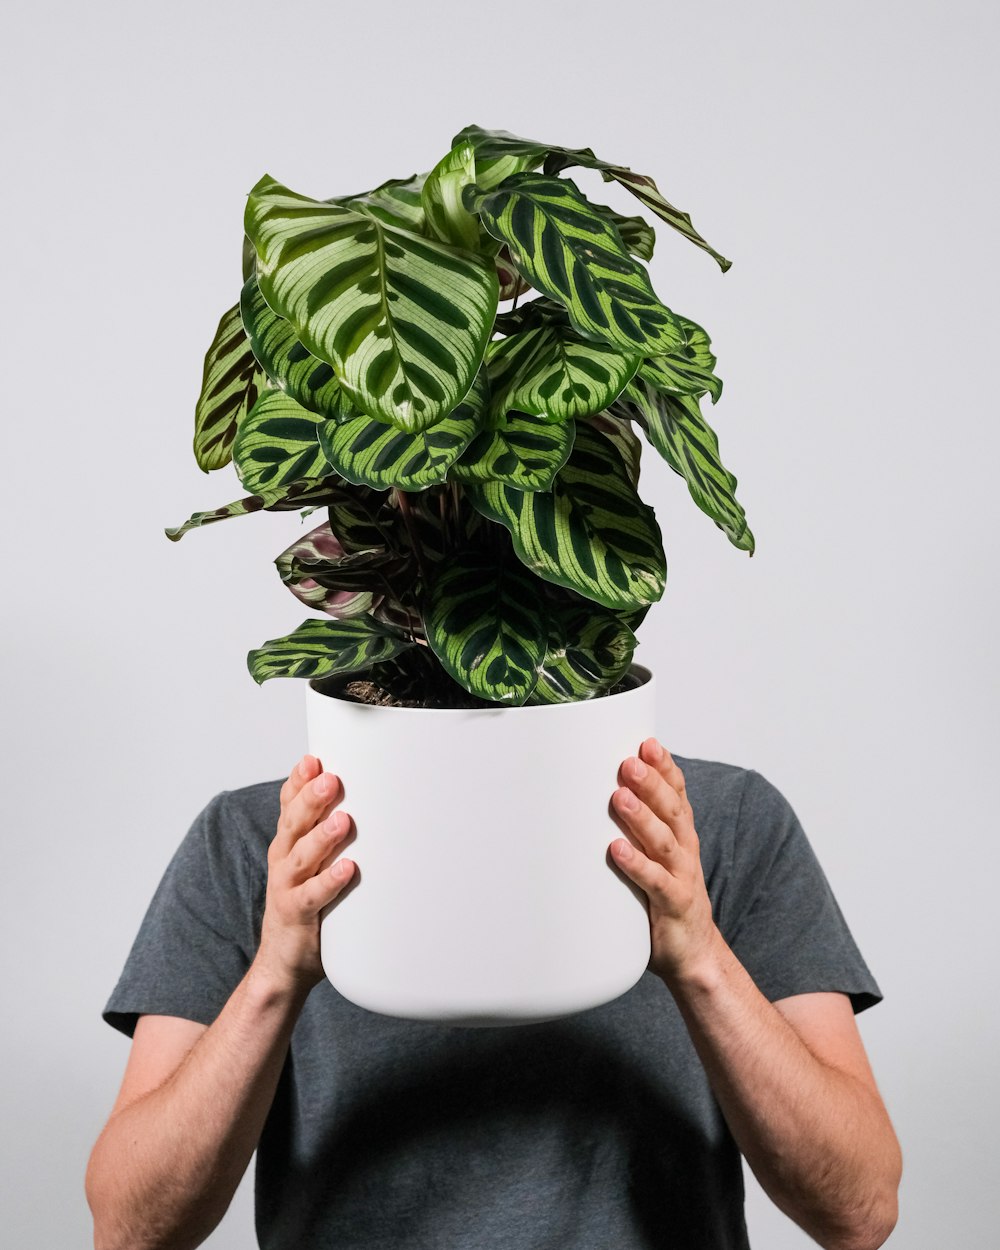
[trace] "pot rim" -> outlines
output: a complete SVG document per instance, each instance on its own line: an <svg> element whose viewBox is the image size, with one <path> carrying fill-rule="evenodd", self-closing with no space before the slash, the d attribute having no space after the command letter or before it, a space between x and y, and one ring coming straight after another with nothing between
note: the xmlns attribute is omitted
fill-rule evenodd
<svg viewBox="0 0 1000 1250"><path fill-rule="evenodd" d="M369 704L341 698L336 693L317 690L316 683L326 678L313 678L308 680L307 698L328 700L357 709L365 713L415 714L421 716L433 715L494 716L499 713L508 714L546 713L550 714L584 706L600 706L606 698L619 699L634 696L650 687L654 681L654 673L644 665L632 663L627 671L628 675L634 675L640 679L638 684L630 689L596 699L575 700L560 703L513 706L495 705L491 707L471 708L404 707L388 705Z"/></svg>

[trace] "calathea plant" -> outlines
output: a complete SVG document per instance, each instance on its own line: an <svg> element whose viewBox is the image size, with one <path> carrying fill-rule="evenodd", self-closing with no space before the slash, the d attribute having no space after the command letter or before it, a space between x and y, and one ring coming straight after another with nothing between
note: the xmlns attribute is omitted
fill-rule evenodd
<svg viewBox="0 0 1000 1250"><path fill-rule="evenodd" d="M196 461L205 472L232 462L247 495L165 532L174 540L193 527L259 510L325 513L324 521L283 551L274 562L291 593L322 614L249 652L253 678L362 676L396 696L443 707L478 702L518 705L580 700L607 693L627 673L636 643L635 629L665 588L666 562L655 513L637 494L642 434L685 481L695 502L738 548L753 554L754 540L699 403L722 392L706 331L659 301L643 263L653 255L654 231L647 221L592 202L563 171L578 165L626 187L652 213L729 267L647 177L597 158L590 149L567 149L469 125L434 169L357 194L316 201L264 175L250 192L245 211L242 292L222 319L206 357L194 439Z"/></svg>

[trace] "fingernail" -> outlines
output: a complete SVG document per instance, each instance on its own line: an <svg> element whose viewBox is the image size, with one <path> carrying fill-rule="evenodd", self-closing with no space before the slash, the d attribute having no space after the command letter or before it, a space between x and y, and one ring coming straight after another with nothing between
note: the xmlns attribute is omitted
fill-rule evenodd
<svg viewBox="0 0 1000 1250"><path fill-rule="evenodd" d="M664 752L660 743L655 738L651 740L652 744L650 751L654 762L659 762L663 757Z"/></svg>
<svg viewBox="0 0 1000 1250"><path fill-rule="evenodd" d="M328 795L334 790L334 779L330 774L324 773L317 778L314 784L316 792L320 795Z"/></svg>
<svg viewBox="0 0 1000 1250"><path fill-rule="evenodd" d="M630 810L634 810L638 808L638 798L627 788L620 791L620 801L625 808Z"/></svg>
<svg viewBox="0 0 1000 1250"><path fill-rule="evenodd" d="M632 759L631 763L633 776L637 779L641 780L646 776L647 772L646 765L637 757Z"/></svg>
<svg viewBox="0 0 1000 1250"><path fill-rule="evenodd" d="M630 859L633 853L633 849L630 843L625 839L618 839L613 843L612 848L617 858L624 860Z"/></svg>

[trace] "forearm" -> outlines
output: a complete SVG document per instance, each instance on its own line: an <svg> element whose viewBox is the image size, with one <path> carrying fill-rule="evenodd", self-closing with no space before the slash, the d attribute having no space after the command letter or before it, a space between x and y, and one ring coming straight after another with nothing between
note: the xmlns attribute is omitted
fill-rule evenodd
<svg viewBox="0 0 1000 1250"><path fill-rule="evenodd" d="M864 1250L881 1245L894 1223L899 1148L883 1107L857 1079L818 1060L778 1010L765 999L720 934L709 957L687 979L669 985L733 1136L761 1184L775 1203L828 1250Z"/></svg>
<svg viewBox="0 0 1000 1250"><path fill-rule="evenodd" d="M294 1025L305 998L305 990L282 987L254 964L213 1023L201 1036L170 1079L113 1115L94 1147L87 1176L87 1193L94 1215L97 1250L158 1250L187 1250L201 1244L222 1218L255 1149L276 1089Z"/></svg>

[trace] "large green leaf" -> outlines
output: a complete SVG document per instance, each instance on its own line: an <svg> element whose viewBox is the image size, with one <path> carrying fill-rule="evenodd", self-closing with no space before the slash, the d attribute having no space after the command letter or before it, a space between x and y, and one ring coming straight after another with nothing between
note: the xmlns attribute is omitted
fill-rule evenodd
<svg viewBox="0 0 1000 1250"><path fill-rule="evenodd" d="M639 363L638 374L664 393L679 395L686 394L697 396L709 393L714 404L721 397L722 381L713 372L717 360L710 350L710 339L702 327L683 317L677 317L683 333L683 342L670 353L649 358Z"/></svg>
<svg viewBox="0 0 1000 1250"><path fill-rule="evenodd" d="M241 321L240 306L236 305L223 314L204 361L202 387L196 404L193 448L197 464L206 472L223 467L231 460L233 443L240 423L254 404L267 379L254 355Z"/></svg>
<svg viewBox="0 0 1000 1250"><path fill-rule="evenodd" d="M508 337L491 342L487 350L487 362L491 393L491 412L494 418L511 409L540 416L554 422L566 422L591 415L604 409L615 399L635 373L641 356L623 352L620 348L582 337L564 318L547 318Z"/></svg>
<svg viewBox="0 0 1000 1250"><path fill-rule="evenodd" d="M428 174L415 174L407 178L389 179L370 191L325 199L323 203L343 205L390 225L404 228L418 234L428 234L428 225L423 206L422 189Z"/></svg>
<svg viewBox="0 0 1000 1250"><path fill-rule="evenodd" d="M631 382L614 406L615 410L634 417L642 427L649 441L673 469L686 480L690 494L696 503L725 533L734 546L753 555L755 539L747 524L744 510L735 497L737 478L722 466L717 437L702 415L697 397L689 395L675 396L663 393L640 377Z"/></svg>
<svg viewBox="0 0 1000 1250"><path fill-rule="evenodd" d="M588 603L579 606L564 604L550 606L548 641L537 684L530 697L530 703L558 703L584 700L606 693L628 669L637 643L634 633L618 614Z"/></svg>
<svg viewBox="0 0 1000 1250"><path fill-rule="evenodd" d="M471 142L475 148L477 165L497 169L504 159L512 163L519 160L525 162L525 167L534 169L544 159L544 174L552 175L572 165L597 169L605 182L614 180L624 187L659 217L714 258L725 272L733 263L719 253L694 229L690 215L677 209L665 199L650 176L635 173L627 166L601 161L590 148L572 149L525 139L502 130L488 130L472 125L466 127L453 138L452 144ZM479 179L481 189L496 185L496 181L484 182Z"/></svg>
<svg viewBox="0 0 1000 1250"><path fill-rule="evenodd" d="M629 254L614 223L586 198L572 181L528 172L509 177L493 191L483 193L473 186L464 193L467 208L479 212L488 230L508 244L512 261L534 287L566 306L571 323L582 335L615 345L624 351L642 357L669 352L683 340L674 315L655 295L646 268Z"/></svg>
<svg viewBox="0 0 1000 1250"><path fill-rule="evenodd" d="M275 558L275 564L284 585L305 605L340 619L345 619L370 612L372 608L381 598L381 594L366 589L331 587L317 581L312 574L315 566L332 564L345 557L344 550L332 532L328 521L298 539Z"/></svg>
<svg viewBox="0 0 1000 1250"><path fill-rule="evenodd" d="M384 548L398 551L400 539L405 542L398 511L391 507L388 492L360 486L345 488L341 496L331 502L328 514L331 530L345 551L349 553Z"/></svg>
<svg viewBox="0 0 1000 1250"><path fill-rule="evenodd" d="M626 468L629 481L633 488L637 488L640 474L642 449L643 444L633 430L631 421L626 414L615 411L604 411L586 419L588 424L597 430L615 446Z"/></svg>
<svg viewBox="0 0 1000 1250"><path fill-rule="evenodd" d="M334 558L314 558L294 555L280 566L283 581L298 581L307 577L330 591L370 591L374 594L384 595L402 592L412 581L413 562L406 556L384 551L368 551L352 554L342 553Z"/></svg>
<svg viewBox="0 0 1000 1250"><path fill-rule="evenodd" d="M241 482L246 489L259 493L277 488L298 480L322 478L333 472L319 445L318 429L325 419L304 408L281 390L270 390L262 393L254 407L241 424L233 448L234 464Z"/></svg>
<svg viewBox="0 0 1000 1250"><path fill-rule="evenodd" d="M460 144L453 147L428 175L423 184L421 195L426 220L433 236L444 243L474 251L479 249L481 228L477 216L466 209L462 202L462 194L465 187L475 182L476 172L474 150L471 144Z"/></svg>
<svg viewBox="0 0 1000 1250"><path fill-rule="evenodd" d="M467 497L475 508L510 531L517 556L541 578L569 588L608 607L626 609L657 601L663 594L667 566L653 509L643 503L631 485L623 459L605 437L585 422L578 423L574 449L549 492L523 492L498 482L466 486Z"/></svg>
<svg viewBox="0 0 1000 1250"><path fill-rule="evenodd" d="M196 512L183 524L165 529L166 536L172 541L177 541L189 530L219 521L260 511L290 511L310 506L323 506L340 497L341 489L333 478L318 482L314 481L293 482L286 486L245 497L213 509Z"/></svg>
<svg viewBox="0 0 1000 1250"><path fill-rule="evenodd" d="M479 427L481 409L485 402L485 381L472 389L456 410L424 431L408 433L361 415L339 426L329 422L319 428L320 445L328 461L347 481L379 489L394 487L408 491L417 491L446 480L450 468L468 445Z"/></svg>
<svg viewBox="0 0 1000 1250"><path fill-rule="evenodd" d="M545 607L533 578L513 558L499 559L485 552L463 551L445 562L431 585L424 616L427 640L447 672L465 689L478 697L502 704L523 705L538 680L538 668L544 656L547 633Z"/></svg>
<svg viewBox="0 0 1000 1250"><path fill-rule="evenodd" d="M261 293L256 273L252 273L244 285L240 303L242 322L256 359L281 389L306 408L329 419L343 421L358 415L358 410L343 390L330 364L312 355L299 340L291 324L272 310Z"/></svg>
<svg viewBox="0 0 1000 1250"><path fill-rule="evenodd" d="M499 284L494 259L428 239L345 205L314 200L291 191L265 174L249 194L244 227L257 249L259 286L270 307L291 323L306 349L331 364L353 403L369 416L408 431L424 430L453 410L471 387L491 334L498 301Z"/></svg>
<svg viewBox="0 0 1000 1250"><path fill-rule="evenodd" d="M306 620L292 633L266 642L247 654L248 669L257 683L276 677L316 678L365 670L373 664L391 658L414 643L410 638L380 623L367 614L347 620Z"/></svg>
<svg viewBox="0 0 1000 1250"><path fill-rule="evenodd" d="M553 424L542 417L511 411L500 428L481 430L449 471L450 480L469 483L494 481L508 484L524 491L548 490L571 453L576 428L572 422Z"/></svg>

